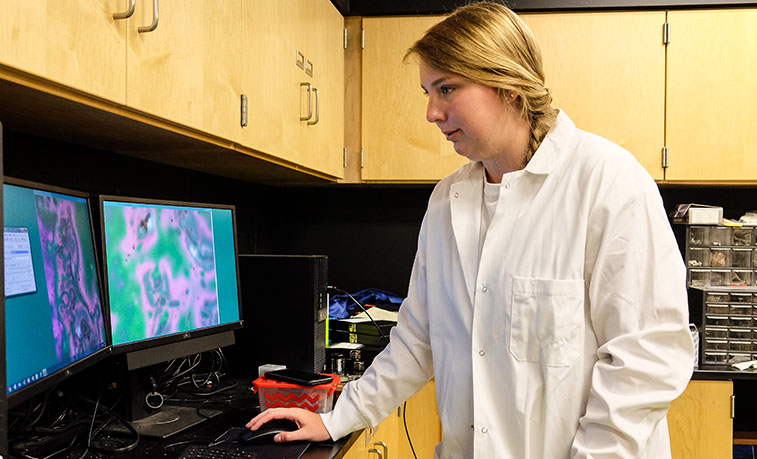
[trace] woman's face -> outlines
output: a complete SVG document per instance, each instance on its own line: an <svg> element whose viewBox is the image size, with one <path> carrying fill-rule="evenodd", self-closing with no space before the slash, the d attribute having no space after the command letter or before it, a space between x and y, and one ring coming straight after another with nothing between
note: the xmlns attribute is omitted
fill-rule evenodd
<svg viewBox="0 0 757 459"><path fill-rule="evenodd" d="M474 161L504 160L509 163L511 159L522 158L526 151L521 151L523 142L523 128L528 134L528 124L510 103L503 103L494 88L479 84L455 74L437 70L421 62L420 67L420 76L421 86L428 95L427 120L437 125L448 140L452 142L457 153Z"/></svg>

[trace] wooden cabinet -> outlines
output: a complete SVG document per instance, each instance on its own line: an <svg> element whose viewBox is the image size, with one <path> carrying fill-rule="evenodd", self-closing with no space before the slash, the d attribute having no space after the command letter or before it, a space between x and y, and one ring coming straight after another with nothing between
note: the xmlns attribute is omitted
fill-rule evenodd
<svg viewBox="0 0 757 459"><path fill-rule="evenodd" d="M342 151L344 132L344 50L342 45L343 17L329 1L295 0L258 0L243 3L243 16L245 24L254 25L243 29L242 91L249 99L248 124L236 138L242 145L333 177L343 176Z"/></svg>
<svg viewBox="0 0 757 459"><path fill-rule="evenodd" d="M362 181L409 182L437 181L452 172L467 161L455 152L451 143L447 142L437 126L426 121L425 113L427 100L420 86L418 68L415 62L403 63L403 57L410 46L430 27L442 18L434 17L398 17L364 18L365 46L362 56L362 126L361 131L363 155Z"/></svg>
<svg viewBox="0 0 757 459"><path fill-rule="evenodd" d="M713 181L722 182L757 181L757 131L754 127L757 119L757 30L757 9L730 9L723 10L669 11L668 16L671 39L668 48L667 144L671 162L665 176L668 181Z"/></svg>
<svg viewBox="0 0 757 459"><path fill-rule="evenodd" d="M413 448L418 459L434 459L434 449L442 441L442 430L437 408L435 384L432 380L400 409L402 415L398 420L398 448L400 458L409 458L413 457L407 435L409 433ZM403 417L407 425L407 434L404 427Z"/></svg>
<svg viewBox="0 0 757 459"><path fill-rule="evenodd" d="M106 0L94 2L87 0L5 0L0 3L0 72L13 69L63 85L93 96L121 104L125 103L126 74L125 21L115 21L112 14L128 10L128 0Z"/></svg>
<svg viewBox="0 0 757 459"><path fill-rule="evenodd" d="M435 385L433 380L407 402L404 414L404 418L407 422L408 430L416 455L420 459L434 459L434 447L442 440L441 426L436 405ZM408 441L403 421L403 407L401 406L376 428L365 430L343 457L347 459L384 458L388 457L401 458L413 457Z"/></svg>
<svg viewBox="0 0 757 459"><path fill-rule="evenodd" d="M0 85L7 81L37 90L55 104L54 96L82 105L81 113L93 121L77 128L85 135L63 128L43 106L23 111L24 122L38 130L51 126L63 140L89 138L94 126L105 126L109 134L96 135L96 146L156 161L237 177L260 176L271 182L270 174L280 174L283 180L307 181L310 176L333 181L343 176L344 102L344 80L343 17L329 0L178 0L172 1L136 0L130 17L116 20L112 15L130 10L131 0L105 0L98 2L79 0L5 1L0 4ZM153 141L129 138L126 143L115 125L145 132L145 138L160 133ZM247 96L248 127L242 127L242 95ZM261 167L260 157L277 167ZM241 167L260 169L260 173L237 170ZM311 110L312 114L308 120L299 119ZM191 148L181 138L191 139ZM303 66L297 67L297 55Z"/></svg>
<svg viewBox="0 0 757 459"><path fill-rule="evenodd" d="M553 95L553 106L564 110L579 128L607 138L631 152L656 180L663 180L662 149L664 145L665 107L665 48L662 37L665 11L627 12L522 14L521 16L533 32L542 50L547 86Z"/></svg>
<svg viewBox="0 0 757 459"><path fill-rule="evenodd" d="M672 403L667 418L670 435L672 455L673 459L729 459L733 457L732 450L733 427L732 410L733 382L729 381L692 380L682 395Z"/></svg>
<svg viewBox="0 0 757 459"><path fill-rule="evenodd" d="M657 180L663 180L661 152L664 145L665 49L662 39L665 12L624 12L615 13L522 14L523 18L532 29L543 51L547 84L554 96L554 106L565 110L579 128L604 136L631 151ZM390 18L365 18L363 22L366 38L363 56L362 117L362 142L365 156L362 177L364 181L433 181L442 178L464 163L465 159L458 156L436 127L425 120L426 101L419 86L417 64L403 62L404 53L439 17L394 17Z"/></svg>
<svg viewBox="0 0 757 459"><path fill-rule="evenodd" d="M157 29L147 32L139 32L140 27L150 26L154 20L154 0L137 0L134 15L128 20L127 35L127 86L126 103L130 108L222 138L231 139L240 126L240 98L239 87L241 72L241 0L175 0L159 2Z"/></svg>

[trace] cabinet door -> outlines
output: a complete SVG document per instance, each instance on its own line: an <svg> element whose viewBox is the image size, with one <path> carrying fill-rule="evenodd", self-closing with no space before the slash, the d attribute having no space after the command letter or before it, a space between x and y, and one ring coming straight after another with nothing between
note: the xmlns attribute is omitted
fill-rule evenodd
<svg viewBox="0 0 757 459"><path fill-rule="evenodd" d="M0 65L16 69L77 90L121 104L125 101L126 76L125 39L126 21L115 21L112 14L128 10L128 0L107 0L94 2L89 0L5 0L0 3Z"/></svg>
<svg viewBox="0 0 757 459"><path fill-rule="evenodd" d="M542 50L547 86L553 95L553 106L564 110L579 128L602 136L629 150L656 180L663 180L662 149L664 145L665 49L662 38L665 12L647 12L575 13L525 14L521 16L532 30Z"/></svg>
<svg viewBox="0 0 757 459"><path fill-rule="evenodd" d="M671 450L673 459L699 459L732 458L732 436L731 397L733 393L733 383L729 381L714 381L692 380L682 395L677 399L673 401L667 417L671 443Z"/></svg>
<svg viewBox="0 0 757 459"><path fill-rule="evenodd" d="M671 41L668 47L668 81L667 136L666 143L670 152L670 163L665 179L673 181L755 181L757 177L757 156L754 151L757 140L755 125L757 118L757 30L757 9L730 9L722 10L671 11L667 15L671 31Z"/></svg>
<svg viewBox="0 0 757 459"><path fill-rule="evenodd" d="M418 459L434 459L434 448L442 441L442 431L436 401L435 383L431 380L423 389L410 399L405 407L404 418L407 424L407 431L406 433L403 418L398 419L398 445L399 457L404 458L413 456L407 437L409 433L413 448Z"/></svg>
<svg viewBox="0 0 757 459"><path fill-rule="evenodd" d="M302 82L310 82L318 95L313 100L313 119L300 123L299 142L296 151L298 164L341 178L344 174L343 159L344 135L344 54L343 41L344 19L331 2L327 0L300 0L301 13L298 17L297 47L305 56L307 63L306 69L313 74L301 72L300 77ZM301 104L307 106L308 97L305 90L301 95Z"/></svg>
<svg viewBox="0 0 757 459"><path fill-rule="evenodd" d="M255 0L243 2L243 25L242 92L247 95L249 102L248 126L242 129L238 139L244 146L274 157L287 163L336 177L343 176L342 158L343 132L343 55L342 42L343 18L328 0L286 0ZM309 92L303 84L309 84L319 91L318 123L311 125L299 118L308 116ZM316 100L313 94L311 122L315 120ZM312 75L305 72L306 62L311 63Z"/></svg>
<svg viewBox="0 0 757 459"><path fill-rule="evenodd" d="M355 442L350 448L342 457L344 459L366 459L368 455L368 449L366 445L366 438L371 432L368 428L361 433L361 434Z"/></svg>
<svg viewBox="0 0 757 459"><path fill-rule="evenodd" d="M437 126L426 121L426 99L420 86L418 66L415 62L404 64L403 58L407 50L430 27L439 21L441 17L385 17L381 18L364 18L365 44L362 57L362 147L364 151L362 177L364 181L390 182L395 181L415 182L436 181L452 172L468 160L456 154L451 143L446 140Z"/></svg>
<svg viewBox="0 0 757 459"><path fill-rule="evenodd" d="M291 135L285 136L285 132L295 130L299 125L299 116L298 69L296 65L296 23L293 11L294 4L292 0L285 2L278 0L252 0L243 2L242 11L242 39L243 45L241 54L242 76L241 92L248 96L248 125L242 129L238 140L245 146L266 154L287 157L286 152L293 149L294 142Z"/></svg>
<svg viewBox="0 0 757 459"><path fill-rule="evenodd" d="M127 63L127 105L132 108L206 133L230 140L240 128L240 100L239 85L241 46L241 0L173 0L160 2L158 27L153 31L140 33L137 28L152 25L154 0L137 0L135 13L129 21L127 33Z"/></svg>

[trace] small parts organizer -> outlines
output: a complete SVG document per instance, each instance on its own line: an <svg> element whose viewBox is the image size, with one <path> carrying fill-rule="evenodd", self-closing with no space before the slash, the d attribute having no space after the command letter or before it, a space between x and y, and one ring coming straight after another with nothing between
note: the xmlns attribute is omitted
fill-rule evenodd
<svg viewBox="0 0 757 459"><path fill-rule="evenodd" d="M701 368L715 368L757 359L757 288L732 288L712 287L707 289L689 288L689 299L691 320L698 320L697 316L701 316L702 334L700 341L701 350L699 360Z"/></svg>
<svg viewBox="0 0 757 459"><path fill-rule="evenodd" d="M745 226L741 227L692 225L687 227L686 236L686 262L688 270L688 287L704 288L711 287L746 287L757 286L757 237L756 228L752 226Z"/></svg>
<svg viewBox="0 0 757 459"><path fill-rule="evenodd" d="M733 364L757 359L757 226L686 225L686 248L685 259L687 267L691 321L699 321L701 333L699 363L700 367L722 369Z"/></svg>

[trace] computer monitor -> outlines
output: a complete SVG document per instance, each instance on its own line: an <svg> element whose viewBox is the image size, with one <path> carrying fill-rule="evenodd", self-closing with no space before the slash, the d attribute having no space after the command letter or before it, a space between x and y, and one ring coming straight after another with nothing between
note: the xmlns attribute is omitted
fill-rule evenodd
<svg viewBox="0 0 757 459"><path fill-rule="evenodd" d="M107 354L108 346L102 309L101 288L88 195L84 193L6 177L3 187L4 260L6 383L9 406L14 406L90 365Z"/></svg>
<svg viewBox="0 0 757 459"><path fill-rule="evenodd" d="M110 196L100 196L107 298L106 309L114 353L125 353L128 371L135 370L189 355L218 348L235 343L233 330L242 326L238 278L234 207L230 206ZM133 391L129 419L136 420L155 413L149 409L143 409L142 393ZM141 434L153 435L149 428L158 422L147 420L136 425ZM166 436L174 433L173 427L160 424L167 429L154 435ZM171 419L197 413L171 414ZM145 386L137 381L131 381L131 388ZM176 425L179 430L188 426Z"/></svg>

